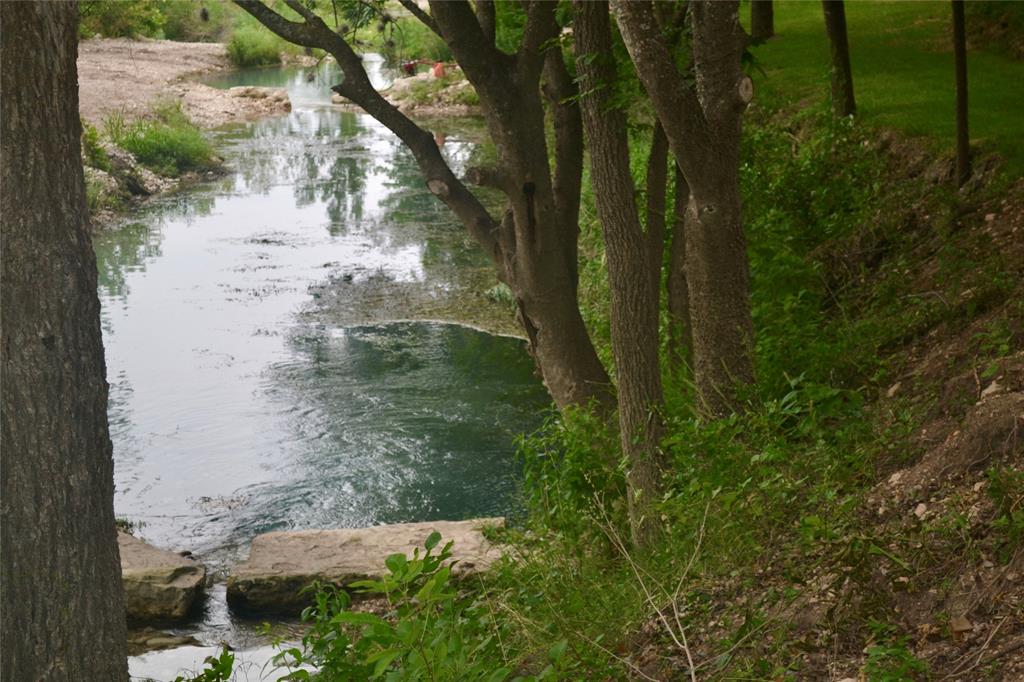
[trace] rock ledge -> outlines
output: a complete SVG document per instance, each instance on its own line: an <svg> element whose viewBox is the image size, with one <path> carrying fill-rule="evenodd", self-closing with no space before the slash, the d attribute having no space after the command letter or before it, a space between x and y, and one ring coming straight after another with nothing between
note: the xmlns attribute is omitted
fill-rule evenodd
<svg viewBox="0 0 1024 682"><path fill-rule="evenodd" d="M206 572L202 565L173 552L156 548L126 533L118 532L118 536L126 609L129 620L140 622L178 620L186 617L203 588Z"/></svg>
<svg viewBox="0 0 1024 682"><path fill-rule="evenodd" d="M271 532L256 537L252 544L249 559L235 568L228 577L227 590L228 603L234 609L253 612L296 613L311 602L310 594L299 594L302 589L317 581L344 587L358 580L378 577L386 573L385 557L397 553L413 554L434 530L442 534L442 542L455 541L452 550L456 574L463 575L487 568L501 553L485 539L481 528L505 526L502 516L462 521L443 521L386 525L357 529L312 530Z"/></svg>

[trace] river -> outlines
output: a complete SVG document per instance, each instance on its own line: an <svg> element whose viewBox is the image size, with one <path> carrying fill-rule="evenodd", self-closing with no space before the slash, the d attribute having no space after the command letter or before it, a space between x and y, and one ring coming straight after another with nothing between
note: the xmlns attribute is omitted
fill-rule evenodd
<svg viewBox="0 0 1024 682"><path fill-rule="evenodd" d="M364 114L342 111L329 103L329 73L309 80L309 69L283 68L234 73L218 84L286 85L294 104L291 114L215 132L216 141L231 171L220 180L145 205L121 225L95 236L115 461L115 512L139 526L137 535L162 548L191 551L217 574L244 556L252 536L269 530L366 526L381 523L510 514L518 510L515 436L538 427L550 403L519 338L483 332L466 323L483 321L487 328L509 329L509 311L484 293L496 283L487 259L443 206L427 192L411 156L391 133ZM213 646L224 641L241 650L261 643L255 627L231 616L223 602L223 585L214 585L195 621L177 629ZM444 152L457 172L483 151L478 122L438 122ZM180 666L196 668L209 650L190 647L131 659L132 676L172 679ZM379 84L387 77L379 59L367 62Z"/></svg>

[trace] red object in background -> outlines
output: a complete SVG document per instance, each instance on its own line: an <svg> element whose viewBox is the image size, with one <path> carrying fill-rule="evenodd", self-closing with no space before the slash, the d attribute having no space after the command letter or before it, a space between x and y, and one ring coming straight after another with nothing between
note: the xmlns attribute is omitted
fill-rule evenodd
<svg viewBox="0 0 1024 682"><path fill-rule="evenodd" d="M409 61L402 64L402 68L405 74L410 76L415 75L417 62L413 61Z"/></svg>
<svg viewBox="0 0 1024 682"><path fill-rule="evenodd" d="M442 78L445 74L445 70L443 62L437 62L433 65L432 70L433 76L436 78Z"/></svg>

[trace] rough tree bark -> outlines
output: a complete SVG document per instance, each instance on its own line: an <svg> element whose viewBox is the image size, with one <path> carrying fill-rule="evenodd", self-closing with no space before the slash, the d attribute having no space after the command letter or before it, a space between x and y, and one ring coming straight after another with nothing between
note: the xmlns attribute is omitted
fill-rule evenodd
<svg viewBox="0 0 1024 682"><path fill-rule="evenodd" d="M685 225L690 192L682 171L675 164L675 192L673 204L673 219L670 237L667 282L667 306L669 330L669 363L673 375L677 375L685 367L693 367L692 347L693 343L689 310L689 292L686 275L686 244Z"/></svg>
<svg viewBox="0 0 1024 682"><path fill-rule="evenodd" d="M495 260L499 278L511 288L533 353L550 393L559 407L595 404L607 412L613 405L609 379L587 334L577 303L577 250L580 160L583 151L580 126L568 120L580 115L566 97L555 113L555 170L549 166L540 82L544 72L554 92L573 87L563 65L548 57L548 43L559 34L554 15L556 4L537 0L524 3L527 17L522 42L515 56L506 54L496 48L489 26L490 3L480 2L477 15L465 0L432 3L429 16L417 7L416 16L445 40L464 73L476 89L499 159L499 167L473 170L470 180L502 190L509 202L503 218L496 221L448 167L431 136L373 90L358 55L309 8L297 0L285 1L304 20L291 22L257 0L235 0L239 5L277 35L296 44L324 49L337 59L345 80L334 88L390 129L410 148L427 180L428 189L450 207L471 234Z"/></svg>
<svg viewBox="0 0 1024 682"><path fill-rule="evenodd" d="M971 172L968 125L968 98L966 36L963 0L952 0L952 16L956 90L956 181L958 187L962 186L970 176Z"/></svg>
<svg viewBox="0 0 1024 682"><path fill-rule="evenodd" d="M836 115L844 117L853 115L856 111L846 21L844 0L822 0L823 9L827 35L830 43L831 57L831 94L833 109Z"/></svg>
<svg viewBox="0 0 1024 682"><path fill-rule="evenodd" d="M0 6L3 29L0 105L2 120L0 212L3 216L2 245L2 446L3 462L0 477L0 533L2 537L2 680L127 680L125 619L113 506L113 468L107 418L107 388L101 340L96 262L89 237L81 160L77 84L77 8L74 3L4 2Z"/></svg>
<svg viewBox="0 0 1024 682"><path fill-rule="evenodd" d="M615 77L607 2L576 0L574 4L574 29L577 69L582 87L583 118L589 146L595 201L603 231L611 300L610 323L617 378L619 426L622 450L628 463L627 478L632 541L639 546L651 546L659 536L659 525L651 504L659 499L666 462L661 447L664 402L660 370L658 325L661 254L664 231L665 179L666 153L656 130L649 173L649 222L646 234L640 221L630 168L626 115L612 104L611 92Z"/></svg>
<svg viewBox="0 0 1024 682"><path fill-rule="evenodd" d="M756 41L764 41L774 36L774 21L773 0L751 0L751 38Z"/></svg>
<svg viewBox="0 0 1024 682"><path fill-rule="evenodd" d="M752 96L751 80L741 72L741 58L747 39L739 24L739 2L694 0L690 1L694 87L680 74L651 2L612 0L613 11L629 53L666 134L672 154L683 173L690 191L685 233L686 266L693 345L693 368L699 408L710 416L722 416L741 408L737 387L754 381L751 349L753 332L750 308L748 264L742 225L739 181L741 116Z"/></svg>

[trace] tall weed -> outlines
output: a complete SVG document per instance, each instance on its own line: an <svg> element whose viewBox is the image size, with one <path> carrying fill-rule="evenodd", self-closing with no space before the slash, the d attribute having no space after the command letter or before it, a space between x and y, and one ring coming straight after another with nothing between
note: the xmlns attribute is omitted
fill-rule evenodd
<svg viewBox="0 0 1024 682"><path fill-rule="evenodd" d="M129 122L120 114L109 116L104 123L105 134L117 145L133 153L143 165L165 175L176 176L186 171L215 167L218 162L211 143L196 126L191 123L178 103L157 108L153 119L140 119Z"/></svg>
<svg viewBox="0 0 1024 682"><path fill-rule="evenodd" d="M280 63L282 49L281 40L266 30L246 25L236 27L226 47L229 59L236 67L266 66Z"/></svg>

